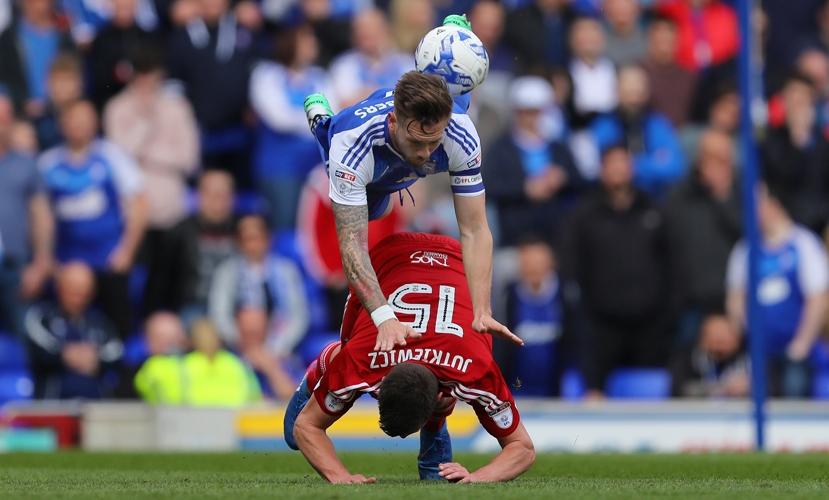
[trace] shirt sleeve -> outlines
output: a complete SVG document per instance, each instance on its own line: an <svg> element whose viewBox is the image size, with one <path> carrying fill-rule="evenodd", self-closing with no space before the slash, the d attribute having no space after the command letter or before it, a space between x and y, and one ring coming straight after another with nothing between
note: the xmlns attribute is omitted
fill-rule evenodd
<svg viewBox="0 0 829 500"><path fill-rule="evenodd" d="M339 417L347 413L361 394L360 388L369 384L354 384L348 385L346 381L346 352L344 348L333 360L312 391L320 407L326 414Z"/></svg>
<svg viewBox="0 0 829 500"><path fill-rule="evenodd" d="M469 117L464 114L453 114L445 132L444 145L449 161L449 167L450 183L453 194L461 196L477 196L485 192L481 172L481 155L480 140L474 125Z"/></svg>
<svg viewBox="0 0 829 500"><path fill-rule="evenodd" d="M367 205L366 187L374 178L374 158L371 153L371 149L376 141L383 140L384 136L384 115L360 127L337 133L332 137L330 146L328 171L329 181L329 196L332 201L342 205L355 206Z"/></svg>
<svg viewBox="0 0 829 500"><path fill-rule="evenodd" d="M112 143L106 143L104 146L106 156L111 167L115 185L120 196L130 198L142 192L144 188L144 178L139 166L133 157L119 147Z"/></svg>
<svg viewBox="0 0 829 500"><path fill-rule="evenodd" d="M740 242L735 246L730 255L727 267L726 288L728 292L736 292L745 290L747 286L747 281L748 265L747 256L748 250L745 242Z"/></svg>
<svg viewBox="0 0 829 500"><path fill-rule="evenodd" d="M829 262L826 251L822 246L819 240L812 234L808 233L804 230L804 232L799 234L796 243L800 260L798 272L798 277L801 288L806 296L812 296L824 293L829 289Z"/></svg>
<svg viewBox="0 0 829 500"><path fill-rule="evenodd" d="M479 395L478 400L468 402L473 408L481 424L489 434L496 438L506 437L515 432L520 421L520 416L513 397L499 370L493 361L493 367L489 372L480 382L481 389L469 389Z"/></svg>

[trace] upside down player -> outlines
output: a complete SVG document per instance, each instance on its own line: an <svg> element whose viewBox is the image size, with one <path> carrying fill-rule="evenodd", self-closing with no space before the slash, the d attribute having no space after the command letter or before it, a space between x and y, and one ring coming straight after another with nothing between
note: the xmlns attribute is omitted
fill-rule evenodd
<svg viewBox="0 0 829 500"><path fill-rule="evenodd" d="M473 311L459 244L448 237L411 233L399 233L383 239L370 252L382 290L395 312L422 337L390 351L374 351L376 329L370 316L355 295L347 303L341 331L341 342L328 345L312 367L289 405L285 418L285 438L290 447L300 450L323 478L332 483L374 483L376 478L350 473L339 460L326 430L350 409L355 399L366 392L378 399L381 429L391 437L406 436L421 430L421 447L418 459L418 470L422 479L444 479L463 482L508 481L528 470L534 461L535 455L533 444L521 421L508 387L492 356L492 337L471 329ZM452 462L451 446L445 421L459 399L472 406L485 429L500 442L502 451L487 465L471 473L460 464Z"/></svg>

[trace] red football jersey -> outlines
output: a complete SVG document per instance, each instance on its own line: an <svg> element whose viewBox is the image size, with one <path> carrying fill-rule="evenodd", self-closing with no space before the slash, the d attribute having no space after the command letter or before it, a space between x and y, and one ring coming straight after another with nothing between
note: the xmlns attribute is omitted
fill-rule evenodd
<svg viewBox="0 0 829 500"><path fill-rule="evenodd" d="M440 392L471 404L485 429L495 437L507 436L515 430L520 418L507 384L492 356L492 339L490 335L477 333L471 327L473 319L472 303L464 270L459 242L447 237L415 233L398 233L385 238L371 250L370 256L384 294L399 320L423 335L419 341L407 340L407 346L387 352L373 352L378 329L353 293L346 307L341 334L343 347L327 368L314 391L320 407L330 415L343 415L362 392L373 393L380 390L382 380L391 368L402 362L418 363L430 369L440 382Z"/></svg>

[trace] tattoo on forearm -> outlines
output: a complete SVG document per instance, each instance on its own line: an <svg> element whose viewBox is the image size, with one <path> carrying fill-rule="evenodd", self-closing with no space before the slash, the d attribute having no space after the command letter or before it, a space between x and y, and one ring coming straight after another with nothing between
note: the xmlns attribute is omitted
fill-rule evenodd
<svg viewBox="0 0 829 500"><path fill-rule="evenodd" d="M337 235L346 276L350 284L366 309L371 312L381 306L386 302L368 254L368 212L367 206L351 206L343 205L332 202L332 208L335 216Z"/></svg>

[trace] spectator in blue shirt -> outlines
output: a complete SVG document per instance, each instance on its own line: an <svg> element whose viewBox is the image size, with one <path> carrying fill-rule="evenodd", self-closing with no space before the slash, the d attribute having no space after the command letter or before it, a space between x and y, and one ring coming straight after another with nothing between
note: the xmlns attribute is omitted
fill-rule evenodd
<svg viewBox="0 0 829 500"><path fill-rule="evenodd" d="M27 313L26 322L33 373L35 381L35 397L43 399L100 399L110 395L109 388L104 385L104 380L108 373L115 370L122 356L123 346L110 322L102 316L89 308L95 292L95 274L85 263L71 262L62 266L57 273L56 282L57 303L34 305Z"/></svg>
<svg viewBox="0 0 829 500"><path fill-rule="evenodd" d="M79 101L66 107L61 116L61 127L67 142L44 153L39 159L39 166L56 218L56 253L59 261L66 262L76 260L87 263L97 275L98 301L103 311L116 325L120 334L125 336L131 330L128 291L128 276L145 229L147 208L142 175L134 160L111 142L96 138L98 127L98 117L94 107L89 101Z"/></svg>
<svg viewBox="0 0 829 500"><path fill-rule="evenodd" d="M251 104L260 121L254 153L254 173L259 187L270 204L270 223L275 230L295 227L298 201L301 189L310 170L320 162L317 143L308 131L308 124L303 105L306 96L313 93L321 93L333 97L334 91L327 72L314 64L318 54L318 44L310 25L302 25L295 28L283 30L277 35L274 45L273 61L261 62L252 73L250 91Z"/></svg>
<svg viewBox="0 0 829 500"><path fill-rule="evenodd" d="M774 395L795 398L808 397L811 383L809 357L825 323L829 293L829 259L820 238L802 226L796 225L788 213L780 189L772 184L760 190L758 213L762 236L762 245L760 253L760 274L756 292L764 333L764 347L772 377L771 391ZM744 329L746 322L746 298L748 267L748 252L746 243L742 240L734 249L729 260L727 276L727 307L729 316L737 328Z"/></svg>
<svg viewBox="0 0 829 500"><path fill-rule="evenodd" d="M37 118L45 112L47 92L47 76L53 59L61 50L72 50L73 46L71 37L56 26L52 0L20 0L21 17L0 35L0 82L8 86L17 112L25 115L29 118Z"/></svg>
<svg viewBox="0 0 829 500"><path fill-rule="evenodd" d="M542 239L533 235L525 235L518 244L519 275L517 281L508 286L507 305L507 326L526 343L524 348L516 348L503 340L496 340L493 350L507 381L515 383L514 389L516 396L552 396L556 394L556 378L560 368L559 346L563 328L563 304L553 249Z"/></svg>
<svg viewBox="0 0 829 500"><path fill-rule="evenodd" d="M647 75L640 67L628 66L620 70L618 75L619 107L616 111L599 117L590 126L599 149L603 151L613 145L624 143L634 158L635 185L657 199L661 199L668 187L682 179L686 172L686 163L678 136L670 122L664 115L648 108L650 93Z"/></svg>
<svg viewBox="0 0 829 500"><path fill-rule="evenodd" d="M0 232L3 236L4 250L3 260L0 264L0 320L7 329L22 337L24 336L23 321L25 310L24 302L33 300L39 294L52 268L52 220L47 197L34 160L13 150L11 143L14 124L14 113L11 99L0 91Z"/></svg>

